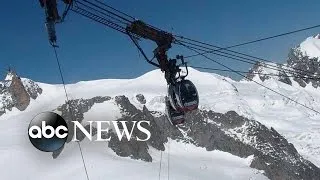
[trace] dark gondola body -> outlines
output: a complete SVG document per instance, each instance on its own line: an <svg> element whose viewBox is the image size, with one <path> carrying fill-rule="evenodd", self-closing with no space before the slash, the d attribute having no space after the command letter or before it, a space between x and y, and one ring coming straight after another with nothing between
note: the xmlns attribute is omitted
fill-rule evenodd
<svg viewBox="0 0 320 180"><path fill-rule="evenodd" d="M194 84L189 80L181 80L175 84L169 85L168 90L169 102L170 100L171 105L174 109L178 111L187 112L192 111L197 109L199 104L199 98L197 90Z"/></svg>
<svg viewBox="0 0 320 180"><path fill-rule="evenodd" d="M170 102L168 98L166 98L166 113L168 117L170 123L175 126L181 124L183 124L185 121L185 116L184 118L185 113L183 112L178 111L176 110L172 107Z"/></svg>
<svg viewBox="0 0 320 180"><path fill-rule="evenodd" d="M197 90L193 83L191 81L183 79L174 84L170 84L168 87L168 98L166 98L166 108L167 114L171 123L175 125L181 124L185 122L185 118L184 117L185 113L192 111L197 109L199 104L199 98Z"/></svg>
<svg viewBox="0 0 320 180"><path fill-rule="evenodd" d="M182 109L182 111L187 112L192 111L197 109L199 104L199 98L197 90L194 84L189 80L181 80L177 85L177 101Z"/></svg>

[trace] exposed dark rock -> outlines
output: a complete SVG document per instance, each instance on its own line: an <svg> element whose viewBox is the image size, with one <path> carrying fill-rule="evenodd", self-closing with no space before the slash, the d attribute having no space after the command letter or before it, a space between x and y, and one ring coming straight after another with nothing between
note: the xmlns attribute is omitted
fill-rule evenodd
<svg viewBox="0 0 320 180"><path fill-rule="evenodd" d="M294 78L295 81L299 83L300 86L305 87L307 83L308 84L311 83L314 88L316 88L320 86L319 73L320 75L320 63L318 59L319 58L311 58L301 52L299 46L295 48L291 49L288 55L288 59L287 62L290 67L295 69L296 73L298 76Z"/></svg>
<svg viewBox="0 0 320 180"><path fill-rule="evenodd" d="M151 156L148 152L149 147L148 147L146 142L140 142L135 139L131 139L129 142L126 138L123 138L120 142L117 136L113 133L111 133L111 139L108 144L108 147L112 149L117 155L124 157L130 157L133 159L140 159L149 162L153 161Z"/></svg>
<svg viewBox="0 0 320 180"><path fill-rule="evenodd" d="M154 112L150 112L145 106L142 111L138 109L124 96L118 96L114 98L115 102L119 107L123 116L117 121L128 121L128 129L131 130L133 121L150 121L150 126L145 126L152 134L150 139L145 142L140 142L135 138L129 141L123 138L120 142L114 131L110 130L105 136L112 137L108 145L117 155L134 159L140 159L149 162L153 160L148 151L150 146L162 151L165 149L164 143L168 142L168 138L206 148L208 151L217 150L224 151L243 158L253 155L254 157L250 166L257 169L264 171L265 175L271 179L320 179L320 170L314 165L300 155L291 143L290 143L273 128L269 129L260 123L256 121L245 118L232 111L223 114L210 111L199 111L190 113L186 115L187 122L182 126L178 128L171 125L167 120L165 115L157 116L153 116ZM83 111L78 111L77 120L82 121L84 112L89 111L91 102L87 104ZM136 137L144 138L141 132L134 129L132 137ZM71 103L79 109L81 103ZM80 100L86 102L93 100ZM74 102L80 101L76 99ZM61 106L66 108L66 105Z"/></svg>
<svg viewBox="0 0 320 180"><path fill-rule="evenodd" d="M142 104L146 104L146 100L144 96L142 94L138 94L137 96L136 94L136 99Z"/></svg>
<svg viewBox="0 0 320 180"><path fill-rule="evenodd" d="M123 116L120 120L119 118L118 121L126 121L130 123L127 124L132 124L130 122L137 121L135 122L144 121L149 121L150 125L142 126L152 132L152 135L148 141L144 142L140 142L134 139L130 141L125 140L120 142L116 137L112 138L109 143L109 147L115 151L118 155L127 157L129 156L135 159L141 159L147 161L152 161L152 158L148 152L148 144L155 148L159 150L164 150L164 143L167 142L167 138L164 135L160 130L154 118L145 106L142 111L138 110L135 106L131 104L128 98L124 96L116 96L115 101L121 109ZM141 139L145 139L146 135L141 132L135 127L132 134L133 137L138 137ZM132 126L127 126L131 131ZM140 152L136 152L137 149Z"/></svg>
<svg viewBox="0 0 320 180"><path fill-rule="evenodd" d="M57 108L57 110L61 112L61 116L65 119L69 128L68 129L68 134L67 143L69 143L73 138L74 132L73 125L71 121L77 121L81 123L84 117L84 113L89 111L94 104L97 103L102 103L111 99L112 98L107 96L105 97L98 96L90 99L82 99L70 100L66 103ZM77 138L80 142L81 141L85 138L85 136L81 131L77 131ZM62 147L62 148L52 154L53 158L57 158L62 151L64 147ZM93 129L92 136L96 134L96 132L93 127ZM84 127L87 131L89 130L89 126L88 125Z"/></svg>
<svg viewBox="0 0 320 180"><path fill-rule="evenodd" d="M261 81L266 81L264 80L270 79L270 76L266 75L263 73L262 72L263 68L265 65L265 64L261 62L257 62L257 64L256 62L252 68L251 68L246 76L247 79L252 80L253 80L253 78L257 76L259 77Z"/></svg>
<svg viewBox="0 0 320 180"><path fill-rule="evenodd" d="M191 128L188 134L188 136L193 138L195 144L205 148L210 151L215 149L231 153L240 157L247 157L253 154L254 158L251 167L262 170L264 170L265 174L271 179L320 179L320 171L317 167L307 160L306 160L299 154L292 144L288 143L286 139L277 132L273 128L269 129L257 121L249 120L236 114L235 112L228 112L225 114L215 113L211 111L203 111L188 117L188 124ZM206 119L208 119L213 122L207 122Z"/></svg>
<svg viewBox="0 0 320 180"><path fill-rule="evenodd" d="M89 111L94 104L97 103L102 103L111 99L109 96L105 97L98 96L90 99L83 99L69 100L69 102L64 104L56 109L61 112L61 116L67 121L68 127L72 127L73 123L72 125L71 121L77 121L81 123L84 117L84 113ZM73 136L74 133L73 128L69 128L69 135L67 139L67 142L70 142L72 140Z"/></svg>
<svg viewBox="0 0 320 180"><path fill-rule="evenodd" d="M289 51L287 63L286 65L274 64L270 67L265 67L266 63L261 62L257 63L252 67L246 77L250 80L254 80L252 79L257 76L262 80L260 81L265 81L266 79L275 78L280 81L289 85L292 85L292 80L297 82L301 87L306 87L309 83L315 88L320 87L320 76L319 78L320 70L320 61L316 58L311 58L301 52L299 47L295 47L297 48L293 48ZM270 75L266 75L262 73L264 69L268 69L266 68L271 68L277 71L275 74ZM289 78L292 77L292 79Z"/></svg>
<svg viewBox="0 0 320 180"><path fill-rule="evenodd" d="M279 80L278 78L279 81L289 85L292 85L292 82L289 77L284 71L280 71L279 74Z"/></svg>
<svg viewBox="0 0 320 180"><path fill-rule="evenodd" d="M15 107L21 111L25 110L28 106L30 102L30 96L26 90L20 78L14 74L12 78L11 83L8 89L8 90L11 95L11 96L14 106Z"/></svg>
<svg viewBox="0 0 320 180"><path fill-rule="evenodd" d="M42 89L34 82L33 81L28 79L24 79L22 80L15 72L11 71L7 74L5 81L0 82L0 94L3 95L1 100L0 98L1 105L0 103L0 116L6 112L7 110L11 111L13 107L16 107L18 110L23 111L27 108L30 103L30 98L35 99L39 96L38 95L42 93Z"/></svg>
<svg viewBox="0 0 320 180"><path fill-rule="evenodd" d="M310 83L314 88L318 88L320 85L320 76L319 78L320 70L320 62L318 58L311 58L302 52L299 47L295 47L297 48L292 48L289 52L288 57L287 64L273 64L272 67L266 67L268 64L261 62L256 63L249 71L246 77L250 80L257 76L259 77L261 81L265 81L266 79L275 78L280 81L289 85L292 85L292 80L297 82L301 87L306 87ZM268 68L272 68L270 69L276 70L276 73L269 75L270 74L264 75L263 70Z"/></svg>

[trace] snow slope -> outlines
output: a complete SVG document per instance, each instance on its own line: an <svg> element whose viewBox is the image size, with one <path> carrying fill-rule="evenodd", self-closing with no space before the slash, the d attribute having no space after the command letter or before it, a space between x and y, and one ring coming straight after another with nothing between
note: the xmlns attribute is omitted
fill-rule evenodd
<svg viewBox="0 0 320 180"><path fill-rule="evenodd" d="M76 143L71 143L66 146L63 152L58 159L53 160L51 154L38 151L30 144L27 134L27 130L30 120L37 114L44 111L50 111L54 109L65 102L65 95L62 85L53 85L38 83L43 90L43 94L35 100L31 100L30 104L26 110L22 112L14 108L11 112L5 114L0 117L0 131L1 135L0 152L0 159L1 179L58 179L85 179L80 153ZM219 177L219 179L268 179L260 173L263 173L249 167L249 163L250 159L243 159L230 154L218 151L208 152L205 149L182 143L175 142L170 140L166 146L172 146L163 154L164 158L162 164L161 179L167 179L168 169L168 151L170 148L170 179L210 179L213 177ZM143 108L134 98L136 94L143 93L147 100L147 106L152 110L164 111L164 104L161 102L166 92L166 87L165 82L160 71L153 71L136 79L122 80L102 80L83 82L67 85L67 91L71 99L82 98L91 98L97 96L109 96L124 95L131 97L131 101L139 108ZM111 149L107 148L107 144L84 141L82 146L90 178L95 180L108 178L113 179L158 179L159 171L160 152L152 148L149 150L153 158L153 162L151 163L118 157ZM99 104L95 104L88 112L84 114L85 121L95 118L113 120L121 116L117 106L110 101ZM224 81L220 81L218 77L192 70L196 79L205 77L209 81L198 81L199 90L204 91L210 86L217 87L219 91L231 87L229 83ZM126 173L121 173L125 170Z"/></svg>
<svg viewBox="0 0 320 180"><path fill-rule="evenodd" d="M197 86L200 97L200 108L212 110L223 113L232 110L244 116L261 122L269 127L273 127L290 141L302 155L320 167L320 115L286 99L252 82L244 81L237 82L219 75L202 72L190 69L189 78ZM68 145L58 159L53 160L50 154L37 151L30 143L27 136L27 127L33 116L44 111L51 111L66 101L62 85L53 85L38 83L44 92L36 100L32 100L27 109L21 112L15 108L10 112L0 116L0 131L1 135L0 152L0 159L1 179L54 179L85 179L83 169L77 144L73 143ZM170 179L212 179L212 177L219 177L219 179L266 179L260 172L249 167L248 159L244 159L219 151L208 152L204 149L181 143L170 141ZM164 108L163 98L166 94L166 85L162 72L155 70L135 79L119 80L109 79L83 82L67 85L67 91L70 99L89 98L97 96L109 96L126 95L134 105L141 109L142 105L136 101L135 96L140 93L145 96L147 109L163 112ZM128 179L158 179L160 153L150 148L154 161L150 163L118 157L104 144L84 141L83 146L84 153L91 179ZM303 88L296 84L289 86L272 78L261 83L320 112L320 92L310 86ZM121 115L113 103L96 104L84 116L86 121L101 114L101 118L111 120ZM168 163L164 160L162 169L161 178L166 179ZM121 168L126 169L126 174ZM167 152L163 155L167 158ZM19 174L16 169L20 169Z"/></svg>
<svg viewBox="0 0 320 180"><path fill-rule="evenodd" d="M85 180L82 162L79 150L77 144L73 142L68 144L58 159L52 159L50 153L44 153L37 150L30 144L26 133L29 121L32 117L31 113L24 113L24 115L12 116L11 118L1 121L0 132L1 132L0 157L1 179L10 179L41 180L45 179L52 180L58 179ZM212 177L218 177L223 180L226 179L267 179L258 171L249 167L250 158L244 159L219 151L215 151L209 152L202 148L198 148L187 144L170 141L166 146L167 151L163 152L162 169L160 175L160 179L167 179L168 173L168 150L170 150L170 179L188 179L192 180L201 179L212 179ZM90 179L95 180L115 179L120 180L134 179L141 180L158 179L159 174L160 156L160 151L150 148L153 159L152 163L120 157L115 154L112 150L107 147L107 143L83 141L82 147Z"/></svg>
<svg viewBox="0 0 320 180"><path fill-rule="evenodd" d="M313 37L309 37L304 41L300 44L300 50L304 53L311 58L316 57L320 57L320 34L317 35Z"/></svg>

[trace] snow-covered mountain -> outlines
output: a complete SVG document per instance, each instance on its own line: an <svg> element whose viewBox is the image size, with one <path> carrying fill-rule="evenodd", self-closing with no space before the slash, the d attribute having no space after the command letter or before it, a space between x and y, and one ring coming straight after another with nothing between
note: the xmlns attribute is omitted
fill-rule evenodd
<svg viewBox="0 0 320 180"><path fill-rule="evenodd" d="M300 44L299 48L301 52L302 52L306 55L311 58L319 58L320 56L320 34L318 34L312 37L309 37L304 41Z"/></svg>
<svg viewBox="0 0 320 180"><path fill-rule="evenodd" d="M166 179L169 173L171 179L243 179L320 179L320 114L299 105L262 87L251 81L243 80L237 81L218 75L190 69L189 78L197 86L200 97L200 111L188 114L186 124L179 128L170 126L164 114L165 104L166 84L161 71L155 70L135 79L119 80L112 79L80 82L66 86L73 112L71 118L66 104L63 86L37 83L27 79L17 77L9 74L0 87L0 93L3 112L0 116L0 131L1 135L0 158L1 178L6 179L85 179L80 153L77 144L69 140L65 147L51 154L40 152L33 147L29 141L27 134L27 129L30 121L36 114L46 111L55 111L59 113L67 120L76 120L87 126L88 121L103 120L124 120L133 121L148 120L152 123L149 129L153 135L148 142L124 141L120 142L115 139L107 143L93 142L83 139L81 143L90 179L158 179L159 175L161 179ZM289 53L288 63L271 70L262 63L253 67L248 77L289 97L315 110L320 112L320 93L317 85L320 81L293 77L285 70L286 66L303 68L316 76L319 69L314 71L306 61L314 58L308 50L313 51L309 46L318 41L317 36L308 39ZM14 78L19 87L21 94L9 90ZM254 72L280 74L284 75L280 77L253 74ZM159 174L160 157L163 150L161 171ZM105 136L114 136L113 132L109 131ZM30 97L28 103L24 103L26 98ZM26 91L21 90L21 83ZM20 108L21 101L25 108Z"/></svg>

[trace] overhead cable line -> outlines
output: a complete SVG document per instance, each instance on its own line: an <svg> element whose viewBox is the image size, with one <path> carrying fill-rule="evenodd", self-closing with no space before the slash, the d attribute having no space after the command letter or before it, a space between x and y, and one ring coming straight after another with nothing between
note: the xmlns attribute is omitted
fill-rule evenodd
<svg viewBox="0 0 320 180"><path fill-rule="evenodd" d="M279 70L288 73L290 73L294 76L306 76L302 73L304 73L310 77L310 76L314 76L314 74L304 71L302 72L297 72L289 69L283 68L284 67L279 65L277 66L271 65L264 63L262 65L260 61L253 61L247 58L236 55L235 55L228 53L220 52L220 51L218 52L214 52L210 53L212 54L230 59L237 61L246 63L254 65L257 65L257 63L260 63L262 67L264 67L268 69L279 71ZM202 51L206 51L202 48L196 47L195 48L192 44L188 46L190 47L197 50Z"/></svg>
<svg viewBox="0 0 320 180"><path fill-rule="evenodd" d="M259 85L260 86L261 86L289 100L296 103L297 104L306 108L318 114L320 114L320 112L310 107L295 100L290 97L287 96L266 86L254 80L249 79L249 78L242 74L236 71L222 63L211 58L203 54L200 56L202 56L208 60L214 62L219 65L231 71L236 74L237 74L242 77ZM189 46L182 43L179 43L183 46L192 51L196 53L201 53L197 50L196 50Z"/></svg>
<svg viewBox="0 0 320 180"><path fill-rule="evenodd" d="M86 3L90 1L84 0L75 0L75 6L74 11L97 22L103 24L120 32L127 35L126 29L127 23L123 22L119 18L128 22L130 22L130 20L123 17L115 13L109 14L110 10L100 7L96 4L90 3ZM198 46L204 49L200 50L206 52L210 51L214 54L217 55L242 62L248 63L254 65L260 61L255 60L251 58L258 59L269 62L273 62L264 59L248 55L234 51L228 50L228 52L218 51L220 52L212 52L222 48L212 45L198 41L192 40L188 38L184 38L184 39L198 43L203 44L201 45L197 44L183 41L185 40L179 40L182 42L187 43L194 46ZM283 67L281 68L285 71L294 74L299 73L303 73L308 74L312 76L314 74L298 69L292 68L288 69ZM262 64L267 68L275 70L279 70L278 66L271 64ZM113 8L113 10L120 14L124 14L131 19L133 19L132 17L120 11ZM209 45L219 49L213 49L202 45ZM95 0L95 1L103 4L105 3ZM290 69L294 69L300 72L296 72ZM135 37L133 38L137 39L140 37ZM109 6L105 4L106 7L110 7ZM96 8L99 7L99 10ZM121 25L118 24L121 23Z"/></svg>
<svg viewBox="0 0 320 180"><path fill-rule="evenodd" d="M282 74L284 75L280 74L267 73L253 72L247 71L233 70L236 72L246 74L246 75L251 74L259 75L270 76L283 77L287 77L300 78L305 79L320 80L320 78L316 78L304 76L298 76L290 75ZM197 69L208 70L213 71L230 72L234 72L232 71L227 69L211 68L206 67L196 66L189 65L189 67L191 67Z"/></svg>
<svg viewBox="0 0 320 180"><path fill-rule="evenodd" d="M135 18L104 3L98 0L94 0L94 3L87 0L75 0L76 8L74 11L95 21L110 27L124 34L126 33L124 25L127 25L133 22ZM258 57L239 52L228 50L230 48L235 47L235 45L226 47L225 48L210 44L202 42L178 35L173 35L178 41L190 44L191 45L198 46L208 50L201 50L205 52L198 53L194 55L189 56L185 56L185 59L203 54L210 53L222 56L219 54L213 52L219 52L229 56L233 56L237 58L237 60L242 59L241 62L249 63L249 61L255 63L261 62L257 60L260 60L266 62L271 62L277 65L269 64L264 64L264 67L275 67L269 69L280 68L277 66L281 66L283 70L292 73L298 73L294 71L296 71L300 74L308 74L312 76L313 74L304 70L291 67L287 67L283 64L275 63L272 61ZM320 25L315 25L317 26L313 26L277 35L259 39L259 40L250 41L251 43L260 41L274 38L315 28L320 26ZM78 4L79 3L86 7L79 7ZM158 29L159 28L149 25L148 26ZM240 44L249 44L247 42ZM120 25L116 23L121 23L122 25ZM140 37L134 37L138 39ZM98 5L104 6L102 7ZM185 42L190 41L192 42ZM227 52L223 51L229 51Z"/></svg>
<svg viewBox="0 0 320 180"><path fill-rule="evenodd" d="M258 39L256 40L249 41L242 43L237 44L225 47L222 47L216 50L225 50L230 49L236 47L242 46L254 43L271 39L277 38L279 37L288 35L304 31L312 29L318 28L320 27L320 23L319 25L316 25L308 27L295 30L283 33L280 34L267 37ZM207 45L211 46L209 45L211 44L205 43L199 42L200 41L193 40L189 38L187 38L183 36L176 35L176 37L193 41L197 42ZM201 53L200 53L196 56L201 55L203 54ZM208 51L207 53L203 53L204 54L210 53Z"/></svg>
<svg viewBox="0 0 320 180"><path fill-rule="evenodd" d="M134 17L127 14L112 7L100 1L96 0L93 0L96 2L104 6L113 10L114 11L126 16L129 18L133 19L132 20L136 19Z"/></svg>
<svg viewBox="0 0 320 180"><path fill-rule="evenodd" d="M102 16L108 17L108 18L112 19L114 23L120 23L126 25L130 24L129 23L124 21L125 20L120 19L116 17L114 17L106 12L102 10L96 9L95 7L89 6L90 5L84 3L80 1L78 2L77 3L77 7L79 7L79 4L83 6L89 10L93 11L94 12L98 13Z"/></svg>
<svg viewBox="0 0 320 180"><path fill-rule="evenodd" d="M197 44L179 40L182 43L190 45L190 46L199 47L198 50L205 51L197 54L195 55L197 55L209 53L211 54L220 55L221 57L221 53L228 55L230 55L227 57L232 59L232 58L236 57L238 59L233 59L240 61L251 64L261 63L262 62L261 61L266 62L269 62L274 64L264 63L264 67L268 68L269 67L273 67L269 69L273 69L275 68L279 69L279 65L284 70L291 73L303 73L311 75L313 75L313 74L307 71L301 69L290 67L286 65L278 63L276 63L272 61L257 57L245 54L246 53L240 53L235 51L227 50L226 51L228 52L226 52L216 49L209 48L202 45ZM216 48L221 48L218 46L210 45ZM189 57L195 57L193 56L186 56L185 59ZM239 58L241 59L243 60L239 60ZM234 57L229 57L232 56ZM260 61L257 60L262 60Z"/></svg>
<svg viewBox="0 0 320 180"><path fill-rule="evenodd" d="M62 71L61 65L59 60L57 51L55 46L53 46L54 51L56 60L58 66L59 72L63 86L66 98L68 108L69 112L71 115L72 118L72 112L70 103L66 88L66 86L64 78ZM86 176L86 179L89 180L90 180L89 177L86 165L84 158L83 153L80 142L79 141L77 142L80 152L80 156L81 154L82 161L84 168Z"/></svg>
<svg viewBox="0 0 320 180"><path fill-rule="evenodd" d="M96 4L86 0L77 0L76 2L82 1L87 3L88 5L92 5L94 7L104 11L115 17L119 18L127 22L128 23L132 23L134 19L132 19L130 20L122 16L117 14L117 13L111 11ZM96 2L100 2L98 1L96 0ZM117 12L119 12L118 9ZM101 1L100 4L102 3Z"/></svg>
<svg viewBox="0 0 320 180"><path fill-rule="evenodd" d="M76 0L75 2L74 0L74 5L72 6L71 11L75 12L75 13L90 19L95 22L99 23L117 31L123 34L127 35L126 28L132 21L119 15L115 13L110 14L110 10L101 7L97 8L98 5L91 2L92 3L86 3L89 1L83 0ZM134 38L139 39L138 35L133 35Z"/></svg>

